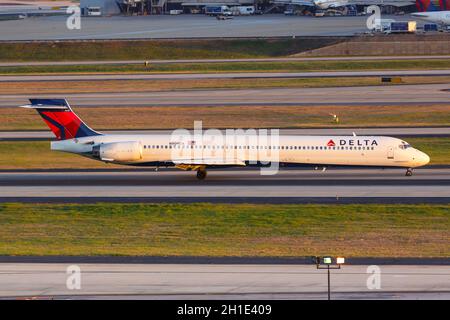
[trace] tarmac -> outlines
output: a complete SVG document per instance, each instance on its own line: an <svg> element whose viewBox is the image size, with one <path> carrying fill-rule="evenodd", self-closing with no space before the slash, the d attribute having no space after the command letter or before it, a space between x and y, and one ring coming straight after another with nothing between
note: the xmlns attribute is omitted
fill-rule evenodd
<svg viewBox="0 0 450 320"><path fill-rule="evenodd" d="M17 263L0 263L0 297L10 299L39 297L43 299L259 299L327 299L327 277L326 270L317 270L315 265L250 265L242 264L236 265L168 264L77 264L80 275L79 281L80 289L74 286L67 286L68 278L67 268L74 264L50 263L29 264ZM341 270L331 270L331 299L450 299L450 275L448 266L406 265L383 265L370 267L366 265L343 265Z"/></svg>
<svg viewBox="0 0 450 320"><path fill-rule="evenodd" d="M328 17L322 18L291 16L285 16L281 14L273 14L250 16L241 16L228 20L220 21L215 18L204 15L196 15L185 14L176 16L170 15L128 16L94 17L81 17L81 29L69 30L66 25L67 16L34 17L21 20L1 21L0 40L61 40L84 39L139 39L184 38L245 37L286 37L309 36L347 36L368 31L366 24L367 17L362 16L356 17ZM386 15L386 19L391 17Z"/></svg>
<svg viewBox="0 0 450 320"><path fill-rule="evenodd" d="M73 107L119 106L123 107L144 106L250 106L254 105L261 106L267 105L280 106L300 106L305 105L313 107L319 105L393 105L430 104L447 104L450 99L450 84L422 84L420 85L402 85L316 88L272 88L250 89L219 89L197 90L183 90L148 92L86 93L46 94L44 96L33 94L9 94L0 95L0 107L15 107L29 103L28 99L40 97L44 98L66 98ZM40 77L38 81L44 81Z"/></svg>

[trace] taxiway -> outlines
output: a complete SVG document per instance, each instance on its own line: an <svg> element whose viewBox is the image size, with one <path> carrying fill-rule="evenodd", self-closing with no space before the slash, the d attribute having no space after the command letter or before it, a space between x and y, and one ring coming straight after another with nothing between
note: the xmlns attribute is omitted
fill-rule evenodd
<svg viewBox="0 0 450 320"><path fill-rule="evenodd" d="M280 135L354 135L381 135L406 138L407 137L445 137L450 136L450 127L406 127L366 128L362 127L360 128L316 128L294 129L280 129L279 131ZM47 130L45 131L0 131L0 141L17 141L40 140L47 140L54 139L54 134ZM174 129L170 130L110 130L102 131L102 133L109 134L128 134L132 135L147 134L170 134Z"/></svg>
<svg viewBox="0 0 450 320"><path fill-rule="evenodd" d="M217 73L212 72L208 73L138 73L128 74L124 73L116 74L80 74L26 75L0 75L0 82L19 82L42 81L98 81L121 80L187 80L210 79L268 79L311 78L330 78L353 77L386 77L390 76L395 77L407 76L424 77L450 76L450 69L433 69L431 70L386 70L364 71L322 71L300 72L235 72L231 73L227 72Z"/></svg>
<svg viewBox="0 0 450 320"><path fill-rule="evenodd" d="M417 104L447 104L450 99L450 84L422 84L420 85L401 85L317 88L274 88L252 89L183 90L148 92L108 93L81 93L45 94L45 98L66 98L74 107L79 106L91 107L102 106L119 106L124 107L131 106L250 106L255 105L259 106L268 105L279 106L290 105L297 106L306 105L312 107L316 105L383 105L387 104L404 105L409 105L413 102ZM14 107L29 103L28 99L37 96L36 94L5 94L0 96L0 107Z"/></svg>

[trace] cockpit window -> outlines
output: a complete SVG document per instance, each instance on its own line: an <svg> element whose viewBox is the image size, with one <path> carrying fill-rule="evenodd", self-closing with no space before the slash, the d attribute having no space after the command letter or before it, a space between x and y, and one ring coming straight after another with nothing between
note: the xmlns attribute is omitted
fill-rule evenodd
<svg viewBox="0 0 450 320"><path fill-rule="evenodd" d="M405 142L401 142L403 143L399 145L399 148L402 149L407 149L412 147L411 145Z"/></svg>

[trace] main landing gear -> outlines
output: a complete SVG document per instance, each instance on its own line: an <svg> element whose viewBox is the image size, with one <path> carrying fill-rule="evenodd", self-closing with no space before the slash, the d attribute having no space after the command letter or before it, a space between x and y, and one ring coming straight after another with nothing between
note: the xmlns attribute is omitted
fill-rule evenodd
<svg viewBox="0 0 450 320"><path fill-rule="evenodd" d="M408 168L406 171L405 176L412 176L413 172L412 173L412 168Z"/></svg>
<svg viewBox="0 0 450 320"><path fill-rule="evenodd" d="M203 180L205 179L207 175L207 171L204 169L201 169L197 170L197 175L196 175L198 180Z"/></svg>

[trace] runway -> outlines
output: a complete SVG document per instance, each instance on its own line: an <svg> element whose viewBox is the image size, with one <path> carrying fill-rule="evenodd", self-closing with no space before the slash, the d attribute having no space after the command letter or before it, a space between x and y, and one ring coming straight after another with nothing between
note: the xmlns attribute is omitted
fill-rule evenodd
<svg viewBox="0 0 450 320"><path fill-rule="evenodd" d="M304 105L310 106L319 105L373 105L394 104L398 105L423 104L447 104L450 99L450 84L428 84L426 85L401 85L345 87L309 88L275 88L230 90L226 89L210 90L184 90L149 92L65 94L46 94L45 98L66 98L74 106L94 107L101 106L119 106L123 107L132 106L234 106L270 105L277 106L293 105L297 106ZM28 99L37 95L22 94L20 95L0 95L0 107L14 107L29 103Z"/></svg>
<svg viewBox="0 0 450 320"><path fill-rule="evenodd" d="M219 73L157 73L125 74L127 73L113 74L69 74L37 75L0 75L0 82L19 82L42 81L99 81L122 80L190 80L213 79L266 79L313 78L359 77L408 76L425 77L446 76L450 76L450 69L437 69L435 70L386 70L364 71L322 71L300 72L237 72L229 73L225 72Z"/></svg>
<svg viewBox="0 0 450 320"><path fill-rule="evenodd" d="M107 172L0 172L0 202L22 201L33 202L83 202L102 201L125 202L132 201L159 202L243 202L266 203L303 203L307 202L326 203L374 203L378 202L427 203L450 203L450 169L417 169L412 177L404 177L404 169L342 169L319 171L292 168L280 170L277 175L263 176L258 169L210 170L206 181L198 181L195 177L195 172L187 172L170 169L156 171Z"/></svg>
<svg viewBox="0 0 450 320"><path fill-rule="evenodd" d="M450 127L389 127L385 128L322 128L288 129L280 129L280 135L353 135L353 133L360 135L380 135L406 138L407 137L445 137L450 136ZM40 140L47 140L54 139L54 134L47 130L45 131L0 131L0 141L17 141ZM160 134L170 134L174 129L170 130L108 130L102 131L102 133L109 134L127 134L131 135Z"/></svg>
<svg viewBox="0 0 450 320"><path fill-rule="evenodd" d="M66 285L68 264L37 264L3 263L0 266L0 297L7 298L30 297L37 296L60 299L97 299L101 298L114 299L122 298L145 299L326 299L327 281L326 270L317 270L314 265L224 265L174 264L79 264L81 275L81 290L69 290ZM448 266L416 266L380 265L380 286L369 288L367 284L369 278L372 274L366 265L344 265L341 270L332 270L331 283L332 299L450 299L450 270Z"/></svg>
<svg viewBox="0 0 450 320"><path fill-rule="evenodd" d="M205 63L231 63L254 62L297 62L320 61L373 61L396 60L419 60L423 59L432 60L443 60L450 59L450 55L431 55L429 56L416 55L412 56L358 56L336 57L292 57L270 58L247 58L225 59L173 59L169 60L161 59L135 60L96 61L38 61L16 62L0 62L0 67L40 66L67 66L90 65L138 65L143 64L146 62L152 65L163 64L186 63L194 63L198 64Z"/></svg>

